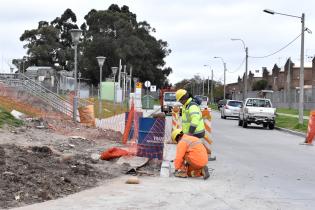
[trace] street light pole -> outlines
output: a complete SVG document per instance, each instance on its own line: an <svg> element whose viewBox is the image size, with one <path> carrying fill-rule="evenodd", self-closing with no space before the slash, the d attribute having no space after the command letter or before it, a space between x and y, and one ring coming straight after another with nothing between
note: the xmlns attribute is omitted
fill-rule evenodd
<svg viewBox="0 0 315 210"><path fill-rule="evenodd" d="M100 74L99 89L99 119L101 119L102 115L102 90L101 86L102 80L102 69L104 62L106 58L107 57L99 56L95 58L97 59L100 70Z"/></svg>
<svg viewBox="0 0 315 210"><path fill-rule="evenodd" d="M114 75L114 105L115 107L116 99L116 79L115 81L116 77L115 78L118 68L119 67L111 67L113 75Z"/></svg>
<svg viewBox="0 0 315 210"><path fill-rule="evenodd" d="M226 64L223 59L222 57L213 57L216 58L220 58L223 64L224 68L224 94L223 99L226 99Z"/></svg>
<svg viewBox="0 0 315 210"><path fill-rule="evenodd" d="M207 89L207 95L209 95L209 76L208 76ZM210 66L209 67L210 71L211 70L211 66L210 65L206 65L205 63L204 67Z"/></svg>
<svg viewBox="0 0 315 210"><path fill-rule="evenodd" d="M305 15L303 12L301 17L293 15L281 13L273 11L274 10L265 9L264 12L274 15L275 14L287 16L301 19L301 43L300 62L300 75L299 86L300 91L299 98L299 124L303 125L304 121L303 119L304 113L303 114L304 110L303 104L304 100L304 41L305 23Z"/></svg>
<svg viewBox="0 0 315 210"><path fill-rule="evenodd" d="M74 29L70 30L72 41L74 44L74 91L75 93L73 103L73 121L75 122L77 121L77 117L78 101L78 92L77 75L77 46L79 42L80 37L82 33L82 30L78 29Z"/></svg>
<svg viewBox="0 0 315 210"><path fill-rule="evenodd" d="M215 103L214 102L213 87L214 89L213 75L213 68L211 71L211 104Z"/></svg>
<svg viewBox="0 0 315 210"><path fill-rule="evenodd" d="M248 84L247 80L248 70L248 47L246 47L245 42L241 39L233 39L233 38L230 40L235 41L241 41L243 45L245 52L246 57L245 58L245 68L244 83L243 97L244 101L247 97L247 95L248 87L247 89Z"/></svg>

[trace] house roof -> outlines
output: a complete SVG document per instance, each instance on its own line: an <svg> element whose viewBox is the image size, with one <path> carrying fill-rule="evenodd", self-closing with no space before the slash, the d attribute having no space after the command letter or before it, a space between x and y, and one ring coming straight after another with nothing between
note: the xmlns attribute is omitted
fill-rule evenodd
<svg viewBox="0 0 315 210"><path fill-rule="evenodd" d="M29 67L25 70L30 71L38 71L39 69L48 70L54 69L52 67L48 66L31 66Z"/></svg>

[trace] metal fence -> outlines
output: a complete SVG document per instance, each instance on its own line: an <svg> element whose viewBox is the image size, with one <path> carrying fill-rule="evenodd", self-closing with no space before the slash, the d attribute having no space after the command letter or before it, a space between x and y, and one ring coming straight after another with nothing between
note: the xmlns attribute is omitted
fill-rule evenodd
<svg viewBox="0 0 315 210"><path fill-rule="evenodd" d="M272 93L266 93L266 98L269 98L272 102L274 107L278 107L289 108L298 109L299 101L299 89L292 89L288 90L275 91ZM304 109L314 109L315 107L315 87L311 87L313 88L305 88L304 91L304 101L303 106L304 104ZM248 91L247 97L258 97L260 92L256 91ZM241 100L243 99L243 95L241 94L235 94L233 98L237 100Z"/></svg>

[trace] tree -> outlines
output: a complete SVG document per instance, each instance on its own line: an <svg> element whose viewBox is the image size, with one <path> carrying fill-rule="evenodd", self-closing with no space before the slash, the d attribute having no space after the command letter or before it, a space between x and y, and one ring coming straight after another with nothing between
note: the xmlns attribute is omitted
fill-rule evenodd
<svg viewBox="0 0 315 210"><path fill-rule="evenodd" d="M85 36L83 46L83 51L84 57L82 63L86 68L83 73L84 76L90 78L94 83L98 83L98 73L99 69L95 57L98 56L103 56L107 57L104 69L104 77L107 77L112 73L109 67L118 65L120 59L122 59L122 63L133 67L133 75L140 78L140 81L150 80L152 84L156 84L159 88L168 85L167 77L173 70L169 67L164 67L165 63L164 58L171 52L168 48L167 42L157 39L150 34L156 31L145 21L141 22L137 22L136 15L129 11L128 6L120 7L114 4L106 10L97 11L92 9L85 17L86 23L84 32Z"/></svg>
<svg viewBox="0 0 315 210"><path fill-rule="evenodd" d="M39 21L37 29L27 30L21 35L20 40L27 42L24 46L27 50L29 65L44 66L51 66L53 67L69 69L73 59L73 53L71 49L71 37L70 30L74 28L78 28L76 24L76 17L74 13L68 8L61 16L54 19L50 24L46 21Z"/></svg>
<svg viewBox="0 0 315 210"><path fill-rule="evenodd" d="M118 66L120 58L123 64L128 66L128 71L132 66L133 72L133 76L140 78L140 81L150 80L151 83L161 87L169 85L167 77L172 71L172 67L165 67L165 57L171 52L166 41L158 40L152 35L156 31L146 21L138 22L135 14L130 11L128 6L120 7L113 3L107 10L98 10L93 9L84 17L85 21L80 27L83 31L81 42L78 46L78 69L84 78L88 78L91 83L99 84L99 68L96 59L97 56L106 56L106 62L103 68L103 79L110 76L112 72L110 67ZM78 28L76 24L77 19L75 14L68 8L60 17L56 17L53 21L49 22L45 21L40 21L37 29L27 30L21 35L20 40L27 43L23 46L27 49L28 61L28 65L38 65L51 66L60 69L73 70L73 54L70 30Z"/></svg>
<svg viewBox="0 0 315 210"><path fill-rule="evenodd" d="M268 85L268 81L264 80L260 80L258 81L257 81L253 84L252 89L253 91L257 91L266 89L267 85Z"/></svg>

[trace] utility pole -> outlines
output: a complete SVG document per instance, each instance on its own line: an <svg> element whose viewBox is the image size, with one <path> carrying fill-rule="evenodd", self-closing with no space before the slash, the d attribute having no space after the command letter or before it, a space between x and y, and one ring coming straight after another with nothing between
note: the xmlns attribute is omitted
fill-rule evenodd
<svg viewBox="0 0 315 210"><path fill-rule="evenodd" d="M209 81L210 79L208 75L208 77L207 90L207 95L209 95Z"/></svg>
<svg viewBox="0 0 315 210"><path fill-rule="evenodd" d="M214 102L213 90L214 86L213 79L213 70L211 70L211 104L215 103Z"/></svg>
<svg viewBox="0 0 315 210"><path fill-rule="evenodd" d="M291 108L291 74L290 76L291 72L291 58L289 58L288 68L287 79L287 101L289 105L290 110Z"/></svg>
<svg viewBox="0 0 315 210"><path fill-rule="evenodd" d="M246 55L246 59L245 74L245 79L244 94L244 101L247 97L247 93L248 89L247 87L248 83L247 85L248 81L247 83L248 68L248 47L245 48Z"/></svg>
<svg viewBox="0 0 315 210"><path fill-rule="evenodd" d="M204 95L204 78L203 76L202 83L202 95Z"/></svg>
<svg viewBox="0 0 315 210"><path fill-rule="evenodd" d="M226 99L226 64L227 63L223 62L224 66L224 99Z"/></svg>
<svg viewBox="0 0 315 210"><path fill-rule="evenodd" d="M305 23L305 15L306 14L302 13L301 21L302 25L301 38L301 46L300 69L300 86L299 103L299 124L303 125L304 121L303 117L304 115L304 109L303 105L304 99L304 41Z"/></svg>

